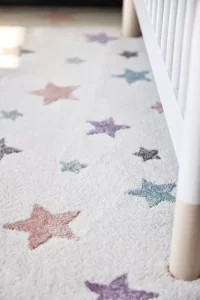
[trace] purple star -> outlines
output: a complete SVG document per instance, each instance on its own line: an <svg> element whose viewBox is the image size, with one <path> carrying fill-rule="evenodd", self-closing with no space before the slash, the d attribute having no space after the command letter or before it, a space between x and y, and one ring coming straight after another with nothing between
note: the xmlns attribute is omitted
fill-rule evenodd
<svg viewBox="0 0 200 300"><path fill-rule="evenodd" d="M106 44L110 41L118 39L117 37L109 36L105 33L100 33L95 35L89 34L88 34L85 36L89 39L86 41L91 42L99 42L101 44Z"/></svg>
<svg viewBox="0 0 200 300"><path fill-rule="evenodd" d="M125 274L121 276L112 281L111 283L107 285L103 284L91 283L87 281L85 283L88 288L93 292L100 295L98 299L99 300L146 300L156 298L160 295L157 294L152 292L147 292L143 290L131 290L128 286L127 279L127 275Z"/></svg>
<svg viewBox="0 0 200 300"><path fill-rule="evenodd" d="M115 124L112 118L110 118L103 121L98 122L96 121L88 121L91 125L95 126L95 129L92 130L87 133L89 135L95 134L99 134L104 133L114 138L115 136L116 131L123 129L131 128L129 127L131 126L123 125L115 125Z"/></svg>

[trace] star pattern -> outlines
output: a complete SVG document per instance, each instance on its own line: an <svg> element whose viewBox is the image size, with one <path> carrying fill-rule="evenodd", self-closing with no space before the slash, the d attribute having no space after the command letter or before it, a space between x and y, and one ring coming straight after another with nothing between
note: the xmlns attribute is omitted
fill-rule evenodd
<svg viewBox="0 0 200 300"><path fill-rule="evenodd" d="M18 153L22 152L21 150L7 146L5 143L5 139L3 138L1 139L0 140L0 160L6 155L14 153Z"/></svg>
<svg viewBox="0 0 200 300"><path fill-rule="evenodd" d="M44 16L44 18L48 19L49 22L53 24L58 24L68 22L75 21L75 19L73 15L68 12L58 11L53 11Z"/></svg>
<svg viewBox="0 0 200 300"><path fill-rule="evenodd" d="M156 110L159 114L163 113L163 108L161 103L160 102L156 102L156 104L151 107L151 108Z"/></svg>
<svg viewBox="0 0 200 300"><path fill-rule="evenodd" d="M27 54L34 54L35 52L35 51L27 49L20 47L20 55Z"/></svg>
<svg viewBox="0 0 200 300"><path fill-rule="evenodd" d="M134 52L127 51L123 51L120 55L125 57L126 58L137 57L138 56L138 52L134 51Z"/></svg>
<svg viewBox="0 0 200 300"><path fill-rule="evenodd" d="M2 48L1 47L0 54L1 55L18 55L20 56L24 54L31 54L35 53L34 51L22 48L21 46L16 46L18 47Z"/></svg>
<svg viewBox="0 0 200 300"><path fill-rule="evenodd" d="M22 118L23 114L17 111L18 110L6 111L2 110L1 112L2 116L2 118L14 120L13 121L17 120L15 119L21 116Z"/></svg>
<svg viewBox="0 0 200 300"><path fill-rule="evenodd" d="M125 69L124 73L122 74L117 75L113 75L113 77L124 78L128 84L129 84L139 81L151 81L150 79L145 76L150 73L148 72L150 71L146 71L136 72L134 71L129 69Z"/></svg>
<svg viewBox="0 0 200 300"><path fill-rule="evenodd" d="M79 64L85 61L77 57L73 57L75 58L69 58L67 59L67 63L74 64Z"/></svg>
<svg viewBox="0 0 200 300"><path fill-rule="evenodd" d="M73 172L77 174L79 173L82 168L86 168L87 166L86 164L82 164L78 161L77 160L73 160L73 161L67 163L67 162L60 161L62 162L60 162L62 166L62 172L66 172L67 171Z"/></svg>
<svg viewBox="0 0 200 300"><path fill-rule="evenodd" d="M12 230L23 231L28 233L28 238L29 248L32 250L36 248L40 245L43 244L53 237L57 237L71 239L75 239L76 237L68 225L73 219L77 217L80 211L70 211L65 213L61 213L53 215L41 206L36 204L33 208L30 218L24 220L9 224L5 224L2 228Z"/></svg>
<svg viewBox="0 0 200 300"><path fill-rule="evenodd" d="M96 35L92 34L88 34L86 35L87 39L87 42L97 42L101 44L106 44L111 41L117 40L118 38L113 36L109 36L105 33L101 32L103 33L95 34Z"/></svg>
<svg viewBox="0 0 200 300"><path fill-rule="evenodd" d="M144 179L143 178L142 184L142 188L140 189L130 190L129 189L128 194L134 196L145 197L147 201L150 208L158 204L163 201L173 202L175 201L175 197L169 193L176 187L176 184L174 183L170 184L166 184L158 185Z"/></svg>
<svg viewBox="0 0 200 300"><path fill-rule="evenodd" d="M64 99L79 100L79 99L72 95L73 91L77 89L80 86L69 86L61 87L56 85L52 83L48 83L45 88L40 90L32 91L31 94L44 97L44 104L49 104L56 101L60 99Z"/></svg>
<svg viewBox="0 0 200 300"><path fill-rule="evenodd" d="M105 133L105 134L109 135L109 136L114 138L115 137L115 133L119 130L126 129L130 128L130 126L124 125L117 125L115 124L113 119L111 118L99 122L95 121L87 121L96 128L88 132L88 135L97 134Z"/></svg>
<svg viewBox="0 0 200 300"><path fill-rule="evenodd" d="M152 159L162 159L156 154L158 154L158 150L148 150L144 148L140 147L140 148L139 152L134 153L133 155L137 156L142 157L142 158L144 162Z"/></svg>
<svg viewBox="0 0 200 300"><path fill-rule="evenodd" d="M147 300L159 297L160 296L156 293L152 292L147 292L143 290L133 290L128 287L127 276L126 274L125 274L121 276L112 281L110 284L105 284L91 283L87 281L85 283L86 287L91 291L99 295L98 300Z"/></svg>

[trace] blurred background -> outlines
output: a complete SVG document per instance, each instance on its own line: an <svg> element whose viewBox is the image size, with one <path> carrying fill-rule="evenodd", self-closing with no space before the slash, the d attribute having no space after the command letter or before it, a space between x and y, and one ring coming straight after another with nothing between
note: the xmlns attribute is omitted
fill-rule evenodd
<svg viewBox="0 0 200 300"><path fill-rule="evenodd" d="M87 0L83 1L79 0L73 0L69 1L65 0L56 0L52 1L42 0L0 0L0 76L4 68L17 68L21 65L22 57L25 64L25 58L23 54L28 54L21 48L24 47L29 46L29 41L31 38L31 46L45 49L50 47L49 46L53 37L52 29L65 37L68 31L74 38L78 39L77 33L83 35L83 28L86 32L95 31L104 32L116 35L119 35L120 31L122 0ZM42 36L43 41L47 35L51 38L41 45L38 36L38 31ZM38 51L32 51L38 59L42 58L41 53ZM28 62L29 66L33 63L34 57L32 56ZM46 31L48 27L51 33ZM63 28L64 32L60 32ZM98 51L97 49L96 55L98 55Z"/></svg>
<svg viewBox="0 0 200 300"><path fill-rule="evenodd" d="M86 1L78 0L69 0L71 1L65 0L48 1L46 0L0 0L0 5L53 5L76 6L80 6L78 5L85 6L120 6L122 2L121 0L84 0Z"/></svg>

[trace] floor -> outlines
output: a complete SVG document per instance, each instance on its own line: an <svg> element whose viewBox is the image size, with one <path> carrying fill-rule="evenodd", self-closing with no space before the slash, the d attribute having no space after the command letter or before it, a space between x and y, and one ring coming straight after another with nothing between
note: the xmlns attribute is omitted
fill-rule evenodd
<svg viewBox="0 0 200 300"><path fill-rule="evenodd" d="M0 299L5 300L143 300L149 299L176 300L197 300L200 294L199 280L191 283L176 280L168 273L168 266L178 166L149 63L142 38L132 39L120 38L120 11L114 10L82 9L54 10L0 9L0 25L19 26L25 28L25 36L23 44L18 49L19 66L12 68L0 68L0 216L1 230L0 249Z"/></svg>

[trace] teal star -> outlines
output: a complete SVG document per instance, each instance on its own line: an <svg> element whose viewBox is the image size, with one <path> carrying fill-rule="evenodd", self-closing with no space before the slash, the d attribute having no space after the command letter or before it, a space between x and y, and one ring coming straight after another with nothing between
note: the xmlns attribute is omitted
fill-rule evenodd
<svg viewBox="0 0 200 300"><path fill-rule="evenodd" d="M130 195L142 197L145 197L147 201L150 208L158 204L163 201L175 202L175 197L172 195L170 193L176 185L175 183L169 184L167 184L157 185L151 182L144 179L143 178L142 184L142 188L140 189L133 190L129 190L128 193Z"/></svg>
<svg viewBox="0 0 200 300"><path fill-rule="evenodd" d="M13 119L11 120L16 121L14 120L20 116L22 116L24 115L16 110L8 111L1 110L2 118L9 119Z"/></svg>
<svg viewBox="0 0 200 300"><path fill-rule="evenodd" d="M79 64L85 61L77 57L73 57L75 58L71 58L67 59L67 62L71 64Z"/></svg>
<svg viewBox="0 0 200 300"><path fill-rule="evenodd" d="M63 172L68 171L73 172L77 174L79 173L82 168L86 168L88 166L85 164L81 164L79 161L75 160L74 161L68 162L69 163L61 161L60 164L61 162L62 167L61 171Z"/></svg>
<svg viewBox="0 0 200 300"><path fill-rule="evenodd" d="M113 77L125 78L126 82L130 84L134 82L142 80L145 81L151 81L150 79L145 76L150 73L148 72L150 71L146 71L136 72L134 71L129 69L125 69L124 73L122 74L117 75L113 75Z"/></svg>

